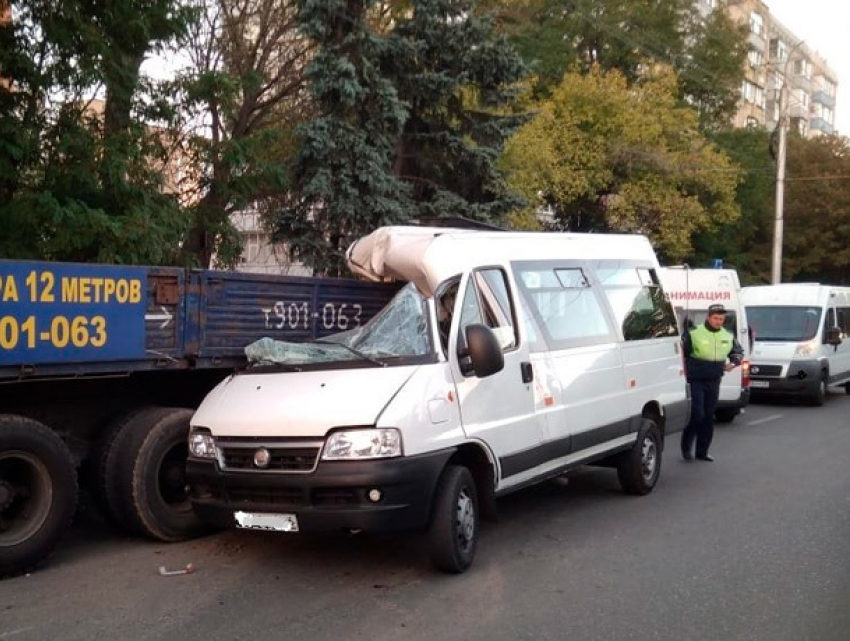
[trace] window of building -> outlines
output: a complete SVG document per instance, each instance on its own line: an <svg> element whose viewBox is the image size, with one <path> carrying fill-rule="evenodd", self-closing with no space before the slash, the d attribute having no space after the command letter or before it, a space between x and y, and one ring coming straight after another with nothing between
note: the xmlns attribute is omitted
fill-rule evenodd
<svg viewBox="0 0 850 641"><path fill-rule="evenodd" d="M770 58L781 62L786 60L788 56L788 47L786 43L778 38L770 40Z"/></svg>
<svg viewBox="0 0 850 641"><path fill-rule="evenodd" d="M749 64L753 69L757 69L762 65L763 61L763 56L762 52L756 49L751 49L748 53L748 60Z"/></svg>
<svg viewBox="0 0 850 641"><path fill-rule="evenodd" d="M749 128L758 128L760 123L759 123L758 119L752 116L748 116L746 122L746 127Z"/></svg>
<svg viewBox="0 0 850 641"><path fill-rule="evenodd" d="M836 93L836 84L829 80L824 80L824 90L827 95L834 98Z"/></svg>
<svg viewBox="0 0 850 641"><path fill-rule="evenodd" d="M575 345L597 344L612 341L614 337L601 303L582 269L535 264L525 265L519 264L516 269L517 279L530 312L545 335L546 342L554 349Z"/></svg>
<svg viewBox="0 0 850 641"><path fill-rule="evenodd" d="M599 261L595 270L614 313L615 318L622 328L624 339L628 341L647 339L678 335L677 321L673 308L663 293L654 270L623 266L613 261Z"/></svg>
<svg viewBox="0 0 850 641"><path fill-rule="evenodd" d="M809 95L806 91L802 89L798 89L796 92L796 99L803 108L809 108Z"/></svg>
<svg viewBox="0 0 850 641"><path fill-rule="evenodd" d="M716 8L717 4L717 0L702 0L703 5L710 9L712 9Z"/></svg>
<svg viewBox="0 0 850 641"><path fill-rule="evenodd" d="M749 22L751 32L757 35L762 36L764 27L763 24L763 19L761 15L756 12L751 12Z"/></svg>
<svg viewBox="0 0 850 641"><path fill-rule="evenodd" d="M812 78L811 77L811 64L809 60L804 59L794 60L794 74L798 76L802 76L808 79Z"/></svg>

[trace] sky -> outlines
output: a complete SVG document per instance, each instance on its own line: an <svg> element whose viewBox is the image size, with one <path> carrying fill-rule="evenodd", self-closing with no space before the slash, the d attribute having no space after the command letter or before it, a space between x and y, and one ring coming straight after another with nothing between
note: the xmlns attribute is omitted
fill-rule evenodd
<svg viewBox="0 0 850 641"><path fill-rule="evenodd" d="M789 29L809 47L819 52L838 76L836 104L835 126L839 133L845 136L850 135L850 2L845 0L764 0L773 16Z"/></svg>

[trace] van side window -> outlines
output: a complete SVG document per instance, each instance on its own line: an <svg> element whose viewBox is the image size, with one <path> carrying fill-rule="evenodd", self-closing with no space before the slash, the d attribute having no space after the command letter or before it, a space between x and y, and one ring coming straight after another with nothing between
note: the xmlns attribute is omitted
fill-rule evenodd
<svg viewBox="0 0 850 641"><path fill-rule="evenodd" d="M514 323L515 316L504 272L498 269L485 269L476 271L468 282L461 311L460 329L465 335L465 328L471 324L483 324L492 329L504 350L512 349L518 344Z"/></svg>
<svg viewBox="0 0 850 641"><path fill-rule="evenodd" d="M616 318L622 329L624 339L628 341L649 339L677 335L678 330L676 317L672 307L664 295L654 270L647 268L609 264L609 261L600 261L595 270Z"/></svg>
<svg viewBox="0 0 850 641"><path fill-rule="evenodd" d="M534 266L517 266L516 275L532 314L546 334L547 342L556 349L571 343L589 344L610 341L613 337L600 302L581 268L550 268Z"/></svg>
<svg viewBox="0 0 850 641"><path fill-rule="evenodd" d="M843 307L837 309L838 317L838 325L842 331L842 337L843 339L850 335L850 307Z"/></svg>

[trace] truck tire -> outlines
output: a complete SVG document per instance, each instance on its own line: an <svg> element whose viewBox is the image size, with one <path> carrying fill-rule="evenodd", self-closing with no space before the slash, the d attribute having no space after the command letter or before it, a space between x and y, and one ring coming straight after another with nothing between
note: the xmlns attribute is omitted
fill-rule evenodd
<svg viewBox="0 0 850 641"><path fill-rule="evenodd" d="M118 508L110 503L110 498L112 494L109 489L114 477L114 459L110 458L114 441L125 425L141 411L148 408L137 408L113 418L105 428L93 447L92 452L83 466L83 470L85 482L95 504L104 516L115 524L121 525L117 515Z"/></svg>
<svg viewBox="0 0 850 641"><path fill-rule="evenodd" d="M631 449L621 454L617 467L618 477L622 488L627 494L644 495L650 493L656 484L660 474L662 458L662 441L660 432L654 421L644 418L635 443Z"/></svg>
<svg viewBox="0 0 850 641"><path fill-rule="evenodd" d="M107 453L104 467L107 504L119 524L129 531L161 541L171 542L185 540L202 534L206 529L193 512L186 487L185 470L189 424L193 411L185 408L148 407L134 414L118 428Z"/></svg>
<svg viewBox="0 0 850 641"><path fill-rule="evenodd" d="M0 415L0 578L25 573L47 558L54 550L68 530L75 512L77 499L77 480L74 462L67 446L57 434L41 423L20 416Z"/></svg>
<svg viewBox="0 0 850 641"><path fill-rule="evenodd" d="M461 573L470 567L475 555L479 534L479 514L476 487L472 476L465 466L448 465L443 472L438 483L432 510L432 518L428 533L431 561L437 569L450 573Z"/></svg>

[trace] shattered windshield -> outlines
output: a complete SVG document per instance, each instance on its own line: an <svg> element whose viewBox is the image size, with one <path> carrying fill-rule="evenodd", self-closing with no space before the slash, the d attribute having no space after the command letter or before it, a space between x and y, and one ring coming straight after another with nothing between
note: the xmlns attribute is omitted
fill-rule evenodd
<svg viewBox="0 0 850 641"><path fill-rule="evenodd" d="M250 365L262 365L273 364L294 365L348 361L362 361L382 366L388 364L383 359L431 355L432 348L425 300L412 284L408 284L373 318L365 325L348 331L332 335L317 341L297 343L264 338L248 345L245 350Z"/></svg>

